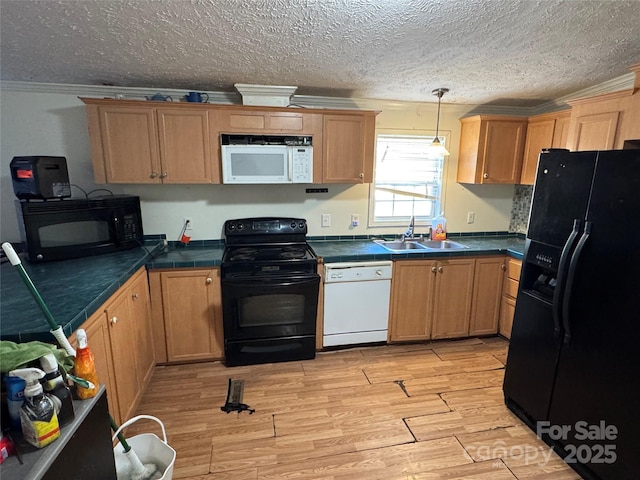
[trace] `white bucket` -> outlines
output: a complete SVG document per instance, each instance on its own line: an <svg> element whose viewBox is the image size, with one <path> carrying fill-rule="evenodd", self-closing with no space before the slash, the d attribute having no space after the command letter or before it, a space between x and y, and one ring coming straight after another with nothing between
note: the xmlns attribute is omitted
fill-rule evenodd
<svg viewBox="0 0 640 480"><path fill-rule="evenodd" d="M112 438L112 442L116 439L118 434L125 428L141 419L147 419L152 420L158 423L162 429L163 439L161 439L154 434L148 433L136 435L126 440L132 450L137 456L143 465L152 464L156 465L162 476L158 478L158 473L152 477L162 480L171 480L176 454L175 450L167 444L167 439L164 425L158 418L147 415L139 415L129 420L119 427ZM114 454L117 478L119 480L131 480L132 467L131 462L127 457L119 441L114 448Z"/></svg>

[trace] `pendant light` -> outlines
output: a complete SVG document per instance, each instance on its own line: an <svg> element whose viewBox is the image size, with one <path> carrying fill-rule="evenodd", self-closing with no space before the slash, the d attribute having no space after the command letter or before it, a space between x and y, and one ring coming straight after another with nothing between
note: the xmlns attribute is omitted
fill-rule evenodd
<svg viewBox="0 0 640 480"><path fill-rule="evenodd" d="M449 153L445 147L441 143L438 135L439 131L439 122L441 97L450 90L447 88L437 88L432 91L432 94L438 96L438 105L437 116L436 133L435 137L430 147L430 151L435 154L444 155L449 155Z"/></svg>

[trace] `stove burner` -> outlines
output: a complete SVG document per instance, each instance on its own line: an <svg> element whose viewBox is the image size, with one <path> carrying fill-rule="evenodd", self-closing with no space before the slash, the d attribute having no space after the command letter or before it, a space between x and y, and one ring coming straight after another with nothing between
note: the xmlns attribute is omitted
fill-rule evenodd
<svg viewBox="0 0 640 480"><path fill-rule="evenodd" d="M254 259L258 251L258 248L248 247L241 247L243 248L238 248L234 250L230 257L230 261L243 261L250 260Z"/></svg>
<svg viewBox="0 0 640 480"><path fill-rule="evenodd" d="M293 259L304 258L306 253L306 251L302 248L289 247L284 249L283 250L280 255L280 258L287 259Z"/></svg>

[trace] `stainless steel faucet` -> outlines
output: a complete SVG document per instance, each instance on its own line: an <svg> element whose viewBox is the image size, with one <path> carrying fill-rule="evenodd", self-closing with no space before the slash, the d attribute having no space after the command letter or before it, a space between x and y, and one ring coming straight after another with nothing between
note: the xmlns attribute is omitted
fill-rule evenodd
<svg viewBox="0 0 640 480"><path fill-rule="evenodd" d="M409 239L413 239L414 238L415 218L414 216L411 216L410 222L408 227L407 229L402 236L403 240Z"/></svg>

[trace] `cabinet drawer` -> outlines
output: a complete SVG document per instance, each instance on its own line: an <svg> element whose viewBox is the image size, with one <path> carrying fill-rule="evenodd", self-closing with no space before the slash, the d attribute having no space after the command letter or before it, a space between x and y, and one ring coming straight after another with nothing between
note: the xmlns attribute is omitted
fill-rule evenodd
<svg viewBox="0 0 640 480"><path fill-rule="evenodd" d="M508 296L515 298L517 297L517 294L519 283L518 281L511 278L507 278L506 280L505 291L504 293Z"/></svg>
<svg viewBox="0 0 640 480"><path fill-rule="evenodd" d="M507 268L508 278L519 281L521 270L521 265L522 265L521 261L513 259L508 260Z"/></svg>

